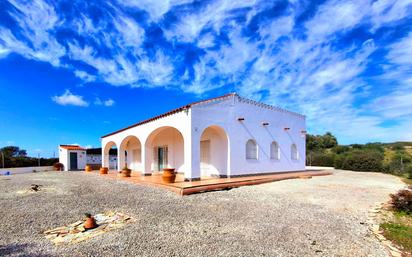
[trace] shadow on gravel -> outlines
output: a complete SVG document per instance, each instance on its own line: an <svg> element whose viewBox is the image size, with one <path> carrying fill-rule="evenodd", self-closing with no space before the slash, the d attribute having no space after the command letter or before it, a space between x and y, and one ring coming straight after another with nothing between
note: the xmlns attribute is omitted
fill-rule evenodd
<svg viewBox="0 0 412 257"><path fill-rule="evenodd" d="M33 244L11 244L9 245L0 245L0 256L10 256L8 255L17 256L22 256L41 257L52 257L53 255L38 253L31 253L29 249L33 248Z"/></svg>

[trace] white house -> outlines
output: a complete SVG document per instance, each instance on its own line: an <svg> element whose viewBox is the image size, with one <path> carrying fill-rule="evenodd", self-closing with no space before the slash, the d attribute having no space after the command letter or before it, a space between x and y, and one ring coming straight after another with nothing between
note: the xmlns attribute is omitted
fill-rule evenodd
<svg viewBox="0 0 412 257"><path fill-rule="evenodd" d="M76 145L59 145L59 162L63 164L64 166L64 171L73 170L80 170L85 168L86 162L86 149Z"/></svg>
<svg viewBox="0 0 412 257"><path fill-rule="evenodd" d="M102 137L102 166L109 167L109 150L113 147L118 148L118 168L126 166L145 175L151 175L152 172L159 171L166 167L175 168L177 172L184 173L185 179L189 181L198 180L202 177L210 176L229 177L256 174L297 171L305 170L305 116L276 107L257 102L232 93L226 95L189 104L106 135Z"/></svg>

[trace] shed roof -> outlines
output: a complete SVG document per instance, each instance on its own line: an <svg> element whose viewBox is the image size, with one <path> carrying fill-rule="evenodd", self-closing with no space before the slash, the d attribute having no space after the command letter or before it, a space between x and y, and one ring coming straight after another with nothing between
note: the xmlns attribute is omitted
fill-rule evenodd
<svg viewBox="0 0 412 257"><path fill-rule="evenodd" d="M83 150L83 151L87 149L82 147L81 147L78 145L59 145L59 147L60 147L67 150Z"/></svg>

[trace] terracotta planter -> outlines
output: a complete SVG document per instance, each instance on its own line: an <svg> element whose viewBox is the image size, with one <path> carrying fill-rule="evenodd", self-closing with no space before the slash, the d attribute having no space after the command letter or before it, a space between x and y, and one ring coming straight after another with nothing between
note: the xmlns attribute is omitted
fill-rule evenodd
<svg viewBox="0 0 412 257"><path fill-rule="evenodd" d="M173 168L167 168L163 169L163 171L162 180L166 183L174 183L176 178L175 169Z"/></svg>
<svg viewBox="0 0 412 257"><path fill-rule="evenodd" d="M108 174L108 168L106 167L101 167L99 173L100 174L105 175L103 174Z"/></svg>
<svg viewBox="0 0 412 257"><path fill-rule="evenodd" d="M55 163L53 166L54 171L62 171L63 169L63 164L59 163Z"/></svg>
<svg viewBox="0 0 412 257"><path fill-rule="evenodd" d="M121 173L121 176L124 177L131 177L131 169L125 168L124 168Z"/></svg>
<svg viewBox="0 0 412 257"><path fill-rule="evenodd" d="M97 227L96 221L95 221L94 217L87 217L85 222L84 223L84 228L87 229L92 229Z"/></svg>
<svg viewBox="0 0 412 257"><path fill-rule="evenodd" d="M91 165L86 165L85 168L86 173L87 172L91 172L92 170L92 169Z"/></svg>

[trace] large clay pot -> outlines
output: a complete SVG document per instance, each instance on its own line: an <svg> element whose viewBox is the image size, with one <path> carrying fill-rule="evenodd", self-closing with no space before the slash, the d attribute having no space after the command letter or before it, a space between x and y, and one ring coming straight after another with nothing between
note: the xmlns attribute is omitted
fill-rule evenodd
<svg viewBox="0 0 412 257"><path fill-rule="evenodd" d="M87 217L85 222L84 223L84 228L87 229L92 229L97 227L97 224L94 218L95 217Z"/></svg>
<svg viewBox="0 0 412 257"><path fill-rule="evenodd" d="M125 168L124 168L121 173L121 176L124 177L131 177L131 169Z"/></svg>
<svg viewBox="0 0 412 257"><path fill-rule="evenodd" d="M176 178L175 169L173 168L165 168L164 167L163 172L162 178L163 182L168 183L174 183Z"/></svg>
<svg viewBox="0 0 412 257"><path fill-rule="evenodd" d="M86 165L85 168L86 173L87 172L91 172L92 170L92 169L91 165Z"/></svg>
<svg viewBox="0 0 412 257"><path fill-rule="evenodd" d="M99 173L100 174L104 174L102 175L107 174L108 174L108 168L106 167L101 167Z"/></svg>

